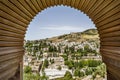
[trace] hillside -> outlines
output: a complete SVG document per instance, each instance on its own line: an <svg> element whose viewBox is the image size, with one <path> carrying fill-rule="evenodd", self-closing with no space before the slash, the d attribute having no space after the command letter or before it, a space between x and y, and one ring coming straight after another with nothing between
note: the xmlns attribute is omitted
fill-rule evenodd
<svg viewBox="0 0 120 80"><path fill-rule="evenodd" d="M102 62L100 54L100 47L98 34L96 29L90 29L82 32L76 32L68 34L66 34L50 38L39 40L31 41L27 41L24 46L25 48L25 56L24 61L29 61L31 58L31 62L27 62L26 66L27 65L32 66L32 72L37 72L38 74L38 68L40 73L42 73L42 71L44 71L46 75L45 76L49 77L49 80L53 80L51 79L58 80L68 80L68 78L65 78L67 71L73 72L73 78L77 77L78 78L73 80L82 79L82 78L87 80L89 79L85 77L87 77L91 78L93 76L95 75L95 77L97 72L101 73L96 75L102 76L100 77L106 76L105 70L106 72L105 66ZM41 65L43 67L40 67ZM79 75L82 74L82 76ZM88 76L92 76L90 77ZM39 65L40 63L40 66ZM52 74L53 73L55 74ZM98 80L98 77L97 78Z"/></svg>
<svg viewBox="0 0 120 80"><path fill-rule="evenodd" d="M89 40L98 40L99 38L98 31L95 29L90 29L86 30L82 32L75 32L68 34L66 34L54 37L46 39L53 42L60 42L66 40L70 42L77 42Z"/></svg>

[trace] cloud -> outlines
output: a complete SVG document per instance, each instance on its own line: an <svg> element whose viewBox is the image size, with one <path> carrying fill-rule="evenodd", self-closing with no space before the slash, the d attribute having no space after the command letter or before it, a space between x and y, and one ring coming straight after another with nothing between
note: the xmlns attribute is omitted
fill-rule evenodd
<svg viewBox="0 0 120 80"><path fill-rule="evenodd" d="M73 26L62 26L54 25L50 25L46 27L41 27L41 29L48 30L56 30L63 31L61 30L68 31L81 31L85 30L85 27L81 27Z"/></svg>

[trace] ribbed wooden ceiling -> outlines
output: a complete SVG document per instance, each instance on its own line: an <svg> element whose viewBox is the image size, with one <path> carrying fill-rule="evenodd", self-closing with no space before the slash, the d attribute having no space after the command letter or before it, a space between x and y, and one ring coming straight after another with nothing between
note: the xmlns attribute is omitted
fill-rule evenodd
<svg viewBox="0 0 120 80"><path fill-rule="evenodd" d="M79 10L83 12L93 21L97 28L99 32L101 44L100 51L102 55L103 61L106 63L107 67L108 76L108 80L120 80L120 0L0 0L0 80L6 80L17 75L15 75L19 68L18 65L22 66L22 57L24 53L23 44L25 33L27 28L29 24L36 15L43 10L49 7L61 5L68 6L72 7ZM20 74L22 74L22 70L20 67ZM22 80L22 76L21 75L21 80Z"/></svg>

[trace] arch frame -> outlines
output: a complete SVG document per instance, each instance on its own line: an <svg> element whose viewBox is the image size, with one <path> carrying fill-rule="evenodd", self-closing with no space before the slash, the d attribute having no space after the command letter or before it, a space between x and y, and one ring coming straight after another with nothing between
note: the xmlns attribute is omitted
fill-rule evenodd
<svg viewBox="0 0 120 80"><path fill-rule="evenodd" d="M101 47L100 48L100 52L102 56L103 61L106 63L107 67L107 74L108 80L119 80L120 78L120 32L120 0L0 0L0 79L4 80L9 79L19 80L18 79L22 80L22 66L21 68L23 61L24 49L23 47L24 37L28 26L34 17L35 16L40 12L45 9L49 7L60 5L69 6L78 10L80 10L85 14L93 21L96 26L100 36L100 42ZM15 74L19 72L19 77Z"/></svg>

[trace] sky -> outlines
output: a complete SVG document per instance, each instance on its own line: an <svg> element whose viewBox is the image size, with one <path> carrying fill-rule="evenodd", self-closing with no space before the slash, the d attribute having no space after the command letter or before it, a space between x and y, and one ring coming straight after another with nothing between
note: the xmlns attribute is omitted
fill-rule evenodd
<svg viewBox="0 0 120 80"><path fill-rule="evenodd" d="M56 6L58 7L54 7L48 8L46 9L41 12L38 13L30 23L28 26L25 37L25 40L36 40L48 38L61 35L66 34L68 34L72 32L81 32L87 29L94 28L95 28L95 26L91 20L88 16L85 15L87 14L82 14L84 13L80 11L73 8L68 7L64 6Z"/></svg>

